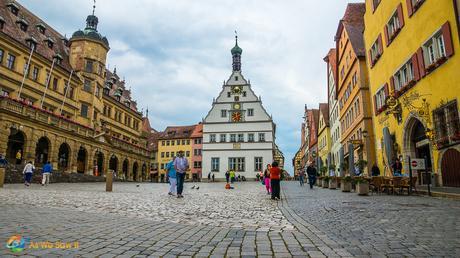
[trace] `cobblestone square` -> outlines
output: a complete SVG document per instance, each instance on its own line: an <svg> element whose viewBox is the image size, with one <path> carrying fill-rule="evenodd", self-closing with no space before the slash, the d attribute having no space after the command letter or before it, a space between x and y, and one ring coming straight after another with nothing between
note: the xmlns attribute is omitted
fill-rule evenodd
<svg viewBox="0 0 460 258"><path fill-rule="evenodd" d="M19 254L43 257L74 256L79 257L225 257L325 257L400 257L404 256L427 257L458 257L460 253L460 242L459 227L460 202L452 200L419 197L376 195L362 198L353 193L346 194L338 190L320 189L310 190L293 182L285 182L282 186L282 202L273 202L267 196L262 185L254 182L237 183L235 190L224 190L224 183L188 183L185 187L185 199L178 199L167 195L167 184L133 183L115 183L113 193L104 193L105 185L100 183L74 184L53 184L47 187L35 185L28 189L21 185L6 185L0 192L0 240L3 244L10 236L19 234L36 242L79 242L78 249L35 249L27 248ZM0 256L14 255L3 245ZM194 185L199 186L198 190L190 188Z"/></svg>

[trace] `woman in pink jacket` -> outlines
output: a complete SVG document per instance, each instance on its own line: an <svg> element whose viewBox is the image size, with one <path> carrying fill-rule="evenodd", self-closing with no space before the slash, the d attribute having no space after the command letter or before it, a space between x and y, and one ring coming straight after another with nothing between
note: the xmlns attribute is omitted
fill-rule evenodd
<svg viewBox="0 0 460 258"><path fill-rule="evenodd" d="M268 164L266 170L265 169L263 178L264 182L267 192L267 194L270 194L271 193L270 178L270 172L271 166L272 165Z"/></svg>

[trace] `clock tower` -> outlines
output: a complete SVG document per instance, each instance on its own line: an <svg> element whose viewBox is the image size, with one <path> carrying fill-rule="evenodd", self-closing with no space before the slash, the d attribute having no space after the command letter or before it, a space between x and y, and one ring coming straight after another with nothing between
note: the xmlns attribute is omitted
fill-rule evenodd
<svg viewBox="0 0 460 258"><path fill-rule="evenodd" d="M263 106L260 97L257 97L252 89L249 81L244 78L241 71L241 60L242 50L238 45L238 38L235 36L235 46L231 49L232 59L232 72L230 76L224 84L219 95L214 101L211 108L203 122L203 158L202 165L204 174L213 173L216 179L225 180L225 172L228 170L234 170L236 174L249 179L255 178L257 174L273 161L273 154L275 147L275 125L272 119Z"/></svg>

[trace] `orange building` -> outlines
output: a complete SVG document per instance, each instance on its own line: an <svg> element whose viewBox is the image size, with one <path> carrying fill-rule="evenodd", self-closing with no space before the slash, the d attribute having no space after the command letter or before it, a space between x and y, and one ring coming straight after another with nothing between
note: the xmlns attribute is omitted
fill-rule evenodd
<svg viewBox="0 0 460 258"><path fill-rule="evenodd" d="M367 72L363 34L364 28L364 23L365 3L352 3L347 6L344 17L340 20L335 38L337 53L337 73L338 77L337 86L338 97L340 113L339 117L342 131L341 139L341 143L344 148L344 161L343 168L348 172L356 170L355 165L363 165L364 163L359 161L369 161L367 167L371 166L375 159L375 151L373 146L374 136L372 122L372 106L370 102L369 82Z"/></svg>

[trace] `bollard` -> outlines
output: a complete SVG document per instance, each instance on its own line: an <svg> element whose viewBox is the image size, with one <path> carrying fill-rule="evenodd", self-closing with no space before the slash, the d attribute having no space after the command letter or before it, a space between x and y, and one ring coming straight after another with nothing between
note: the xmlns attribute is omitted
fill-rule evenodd
<svg viewBox="0 0 460 258"><path fill-rule="evenodd" d="M5 169L4 167L0 167L0 188L3 188L5 176Z"/></svg>
<svg viewBox="0 0 460 258"><path fill-rule="evenodd" d="M106 175L106 192L112 192L113 180L113 171L111 170L109 170Z"/></svg>

